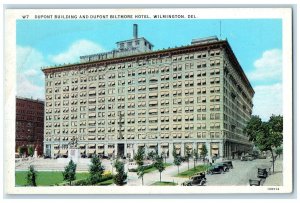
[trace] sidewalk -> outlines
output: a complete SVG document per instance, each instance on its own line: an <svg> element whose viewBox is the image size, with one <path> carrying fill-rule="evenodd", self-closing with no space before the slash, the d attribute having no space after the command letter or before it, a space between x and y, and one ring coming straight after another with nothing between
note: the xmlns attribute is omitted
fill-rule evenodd
<svg viewBox="0 0 300 203"><path fill-rule="evenodd" d="M283 184L283 170L282 157L276 159L274 169L275 169L273 174L273 169L271 169L272 172L270 176L267 177L263 185L264 186L282 186Z"/></svg>
<svg viewBox="0 0 300 203"><path fill-rule="evenodd" d="M177 175L177 166L171 165L173 166L166 167L166 170L162 172L161 177L161 179L162 181L173 182L177 183L179 185L185 181L187 180L187 178L175 177L173 176ZM153 171L153 172L145 174L144 177L144 186L150 185L158 181L159 181L159 172L157 171ZM141 186L142 180L137 177L136 173L130 173L130 179L127 184L129 186ZM189 163L185 162L179 167L180 172L182 172L188 170L188 164ZM193 161L190 161L189 166L190 169L194 167L194 165ZM204 163L199 161L198 161L196 165L196 166Z"/></svg>

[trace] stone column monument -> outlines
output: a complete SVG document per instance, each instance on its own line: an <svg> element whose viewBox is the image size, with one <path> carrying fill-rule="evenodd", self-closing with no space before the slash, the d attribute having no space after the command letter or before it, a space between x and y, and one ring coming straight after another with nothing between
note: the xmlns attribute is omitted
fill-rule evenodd
<svg viewBox="0 0 300 203"><path fill-rule="evenodd" d="M73 160L76 163L78 163L80 156L80 149L78 148L77 139L77 137L76 139L73 135L73 137L69 143L68 158Z"/></svg>

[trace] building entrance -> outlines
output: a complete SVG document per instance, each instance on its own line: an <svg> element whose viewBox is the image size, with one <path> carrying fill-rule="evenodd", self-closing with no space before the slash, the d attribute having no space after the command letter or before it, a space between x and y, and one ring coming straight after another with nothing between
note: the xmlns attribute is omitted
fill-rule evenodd
<svg viewBox="0 0 300 203"><path fill-rule="evenodd" d="M118 145L117 152L117 156L120 157L124 157L124 151L125 145L123 144L118 144L117 147Z"/></svg>

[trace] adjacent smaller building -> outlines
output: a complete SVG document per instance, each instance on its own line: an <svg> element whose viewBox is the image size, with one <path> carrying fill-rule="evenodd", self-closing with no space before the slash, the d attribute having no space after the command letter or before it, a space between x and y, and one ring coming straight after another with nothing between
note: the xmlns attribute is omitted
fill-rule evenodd
<svg viewBox="0 0 300 203"><path fill-rule="evenodd" d="M17 97L16 100L16 146L15 151L18 152L19 147L27 147L31 146L37 151L37 155L43 155L43 144L44 122L44 101L39 100L35 100L27 98Z"/></svg>

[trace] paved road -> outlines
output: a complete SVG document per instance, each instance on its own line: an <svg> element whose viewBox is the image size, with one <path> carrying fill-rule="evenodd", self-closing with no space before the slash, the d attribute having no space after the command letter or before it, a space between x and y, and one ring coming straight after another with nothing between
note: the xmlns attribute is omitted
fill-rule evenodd
<svg viewBox="0 0 300 203"><path fill-rule="evenodd" d="M259 160L247 161L234 160L233 163L234 168L228 172L224 174L206 175L207 179L207 186L245 186L249 185L249 179L256 178L257 172L257 167L271 167L270 159L257 159ZM16 170L28 170L29 165L33 164L37 168L35 169L41 171L44 170L48 171L52 170L57 171L62 171L67 164L69 159L34 159L28 161L16 163ZM175 177L177 173L177 167L172 165L166 168L166 170L162 172L162 181L176 182L179 185L188 179ZM150 185L159 180L159 171L153 171L155 172L148 173L144 175L144 185ZM143 183L137 176L135 172L128 172L128 186L139 186ZM77 165L77 171L87 171L90 163L90 159L81 159ZM110 160L102 160L102 162L105 167L105 169L111 171L112 167ZM183 163L180 167L180 172L187 170L188 166L188 163ZM189 168L193 168L193 163L191 160ZM198 162L199 165L204 163Z"/></svg>
<svg viewBox="0 0 300 203"><path fill-rule="evenodd" d="M271 163L269 159L255 159L257 160L249 161L243 161L237 160L233 161L233 167L235 167L228 172L223 174L221 174L207 175L207 186L248 186L249 184L249 179L257 179L257 168L265 168L263 167L269 168L271 167Z"/></svg>

